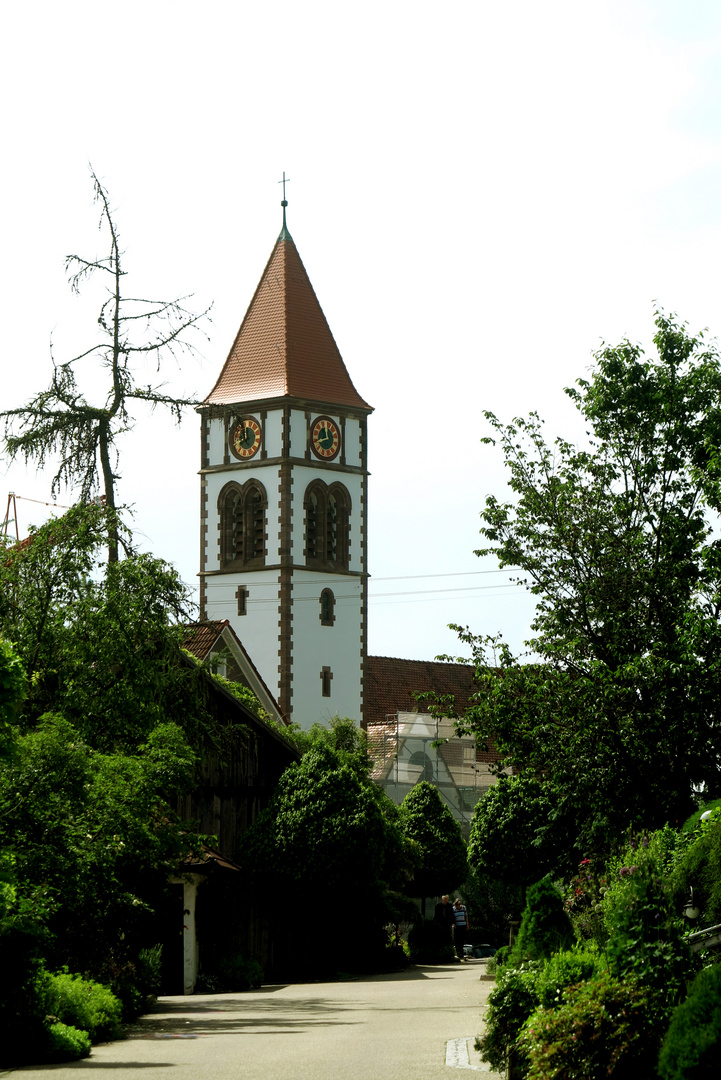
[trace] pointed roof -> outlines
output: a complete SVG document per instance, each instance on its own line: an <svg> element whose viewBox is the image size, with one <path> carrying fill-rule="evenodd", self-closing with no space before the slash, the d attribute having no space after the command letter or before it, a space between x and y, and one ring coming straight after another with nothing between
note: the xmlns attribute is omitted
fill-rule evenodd
<svg viewBox="0 0 721 1080"><path fill-rule="evenodd" d="M217 382L203 404L234 404L262 399L288 397L371 411L371 407L360 396L354 387L294 243L284 224Z"/></svg>

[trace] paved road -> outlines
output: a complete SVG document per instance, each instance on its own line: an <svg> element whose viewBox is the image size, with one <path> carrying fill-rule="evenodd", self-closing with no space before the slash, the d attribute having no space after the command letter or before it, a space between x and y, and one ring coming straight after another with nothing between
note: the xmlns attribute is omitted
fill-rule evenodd
<svg viewBox="0 0 721 1080"><path fill-rule="evenodd" d="M463 1080L469 1069L478 1070L480 1078L493 1076L466 1044L480 1029L483 1004L493 984L479 979L486 967L481 961L437 967L416 967L405 972L344 982L264 986L261 990L242 994L161 998L154 1012L138 1020L127 1040L94 1047L91 1057L67 1066L26 1067L2 1073L3 1078L52 1073L52 1080L107 1080L121 1069L122 1080L196 1080L207 1077L217 1080Z"/></svg>

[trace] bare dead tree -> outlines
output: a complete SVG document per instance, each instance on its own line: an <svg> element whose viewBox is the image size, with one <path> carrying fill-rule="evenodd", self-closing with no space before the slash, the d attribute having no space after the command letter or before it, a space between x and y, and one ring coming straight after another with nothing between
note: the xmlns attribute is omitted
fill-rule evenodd
<svg viewBox="0 0 721 1080"><path fill-rule="evenodd" d="M67 257L65 267L73 293L79 293L84 282L98 272L106 275L107 295L98 313L101 341L62 364L57 364L51 350L53 373L50 386L22 406L0 412L5 422L5 448L11 460L33 461L40 467L59 457L59 465L51 483L54 497L62 486L79 489L80 501L89 501L99 486L100 474L110 523L108 550L109 564L118 561L120 537L116 523L116 483L119 478L116 440L135 425L128 406L134 400L167 407L179 423L184 408L197 404L195 400L175 397L163 392L163 384L138 386L131 362L143 355L154 357L158 372L163 358L196 351L191 337L209 317L210 307L197 314L185 307L188 295L167 302L123 295L121 285L126 273L122 268L122 253L106 190L91 167L95 201L101 208L99 227L109 232L110 248L108 256L90 261L74 254ZM109 384L104 404L92 405L78 388L74 366L86 358L95 358L109 373Z"/></svg>

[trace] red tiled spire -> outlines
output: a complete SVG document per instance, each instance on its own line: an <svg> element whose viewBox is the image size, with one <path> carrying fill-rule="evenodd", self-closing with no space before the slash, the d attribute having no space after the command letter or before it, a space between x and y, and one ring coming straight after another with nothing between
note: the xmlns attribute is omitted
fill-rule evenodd
<svg viewBox="0 0 721 1080"><path fill-rule="evenodd" d="M288 397L306 399L316 402L371 411L371 407L359 395L353 385L294 243L284 225L217 382L203 404L238 404L246 401Z"/></svg>

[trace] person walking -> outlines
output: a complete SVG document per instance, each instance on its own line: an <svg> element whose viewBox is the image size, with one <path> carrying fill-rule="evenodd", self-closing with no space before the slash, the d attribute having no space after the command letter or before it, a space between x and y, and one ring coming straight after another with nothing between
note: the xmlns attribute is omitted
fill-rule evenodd
<svg viewBox="0 0 721 1080"><path fill-rule="evenodd" d="M459 961L463 962L465 959L463 945L464 947L467 932L470 928L470 923L467 911L460 898L456 898L453 905L454 925L454 938L456 951Z"/></svg>

